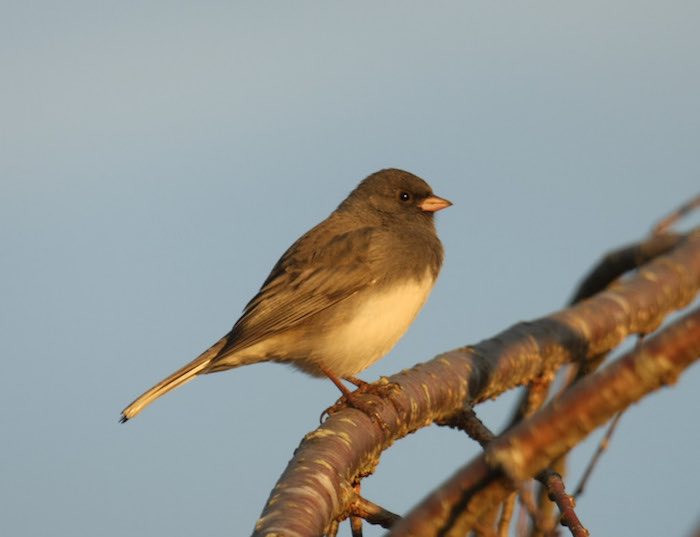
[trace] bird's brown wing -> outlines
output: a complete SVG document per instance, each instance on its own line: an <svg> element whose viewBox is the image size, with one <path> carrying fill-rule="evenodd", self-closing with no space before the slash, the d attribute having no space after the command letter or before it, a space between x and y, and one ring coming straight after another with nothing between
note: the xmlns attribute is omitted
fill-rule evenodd
<svg viewBox="0 0 700 537"><path fill-rule="evenodd" d="M234 326L230 334L228 344L220 350L219 356L253 345L270 336L292 329L305 320L318 314L373 284L377 280L372 270L372 259L377 253L373 246L373 237L380 231L375 228L365 227L334 235L328 242L318 244L318 235L312 230L297 241L278 261L258 293L246 306L243 314Z"/></svg>

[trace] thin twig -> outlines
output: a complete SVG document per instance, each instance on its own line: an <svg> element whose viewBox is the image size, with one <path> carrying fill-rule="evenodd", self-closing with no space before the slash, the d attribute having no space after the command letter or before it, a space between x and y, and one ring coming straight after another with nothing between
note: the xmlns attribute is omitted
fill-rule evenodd
<svg viewBox="0 0 700 537"><path fill-rule="evenodd" d="M478 523L474 525L473 532L476 537L498 537L494 529L485 524L480 524Z"/></svg>
<svg viewBox="0 0 700 537"><path fill-rule="evenodd" d="M541 532L533 531L530 533L530 537L557 537L560 533L560 521L561 513L556 503L551 500L547 487L539 482L538 493L538 510L544 521L542 530ZM551 463L547 471L555 472L563 477L566 470L566 457L561 457Z"/></svg>
<svg viewBox="0 0 700 537"><path fill-rule="evenodd" d="M352 537L362 537L363 532L362 529L362 517L355 512L351 509L349 520L350 527ZM353 485L354 494L358 500L361 498L361 483L358 479Z"/></svg>
<svg viewBox="0 0 700 537"><path fill-rule="evenodd" d="M561 513L560 521L563 526L568 527L573 537L588 537L590 534L587 529L583 526L575 512L575 502L573 497L567 494L561 476L555 472L550 470L546 470L537 475L537 480L545 486L549 493L549 498L556 503Z"/></svg>
<svg viewBox="0 0 700 537"><path fill-rule="evenodd" d="M518 486L518 491L520 502L522 507L528 514L532 522L533 528L541 530L545 527L545 521L539 512L534 498L534 494L532 489L531 482Z"/></svg>
<svg viewBox="0 0 700 537"><path fill-rule="evenodd" d="M362 524L362 518L354 516L349 517L350 522L351 532L352 537L363 537Z"/></svg>
<svg viewBox="0 0 700 537"><path fill-rule="evenodd" d="M700 194L679 207L671 213L659 221L654 227L652 231L652 235L659 235L665 233L668 229L674 225L682 218L692 211L700 206Z"/></svg>
<svg viewBox="0 0 700 537"><path fill-rule="evenodd" d="M516 494L512 492L503 503L501 514L498 524L498 537L507 537L515 506Z"/></svg>
<svg viewBox="0 0 700 537"><path fill-rule="evenodd" d="M603 453L607 450L611 438L624 412L619 412L612 419L604 436L601 440L595 452L582 476L581 480L577 486L573 494L574 499L580 497L584 491L586 484Z"/></svg>
<svg viewBox="0 0 700 537"><path fill-rule="evenodd" d="M570 305L576 304L604 290L621 276L672 250L684 239L685 235L667 233L659 235L655 235L640 242L622 247L607 253L581 282L570 301Z"/></svg>
<svg viewBox="0 0 700 537"><path fill-rule="evenodd" d="M532 414L544 405L547 399L551 387L556 377L556 371L551 371L539 376L526 386L520 395L512 416L506 428L506 430L517 424L524 418Z"/></svg>
<svg viewBox="0 0 700 537"><path fill-rule="evenodd" d="M386 529L388 529L402 517L383 508L380 506L364 498L358 494L354 499L351 505L351 513L353 518L363 519L371 524L378 525Z"/></svg>
<svg viewBox="0 0 700 537"><path fill-rule="evenodd" d="M467 406L458 413L446 420L438 421L435 423L464 431L471 438L484 447L495 438L494 433L488 429L477 416L472 406Z"/></svg>
<svg viewBox="0 0 700 537"><path fill-rule="evenodd" d="M518 537L526 537L528 530L528 521L529 519L527 509L520 502L519 506L518 515L515 532Z"/></svg>

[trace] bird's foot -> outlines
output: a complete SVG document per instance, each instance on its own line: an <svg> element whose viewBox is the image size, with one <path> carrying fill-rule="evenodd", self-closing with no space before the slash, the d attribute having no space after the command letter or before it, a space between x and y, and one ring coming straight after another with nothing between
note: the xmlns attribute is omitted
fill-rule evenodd
<svg viewBox="0 0 700 537"><path fill-rule="evenodd" d="M376 410L377 402L370 397L365 397L365 395L372 395L382 399L388 399L401 388L398 384L391 382L385 377L374 383L369 383L353 377L344 377L345 380L357 386L355 391L346 393L335 403L324 410L320 417L320 421L323 422L324 418L346 408L354 408L364 413L377 422L384 430L388 430L388 427Z"/></svg>
<svg viewBox="0 0 700 537"><path fill-rule="evenodd" d="M374 395L382 399L388 398L400 391L401 387L398 383L392 382L386 377L382 377L377 381L373 383L366 382L354 377L343 377L349 382L356 385L357 389L351 393L351 395L360 394L369 394Z"/></svg>

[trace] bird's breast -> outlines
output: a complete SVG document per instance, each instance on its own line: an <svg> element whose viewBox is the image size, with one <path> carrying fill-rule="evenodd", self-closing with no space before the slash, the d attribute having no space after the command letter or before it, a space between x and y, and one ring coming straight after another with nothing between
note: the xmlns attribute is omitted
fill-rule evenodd
<svg viewBox="0 0 700 537"><path fill-rule="evenodd" d="M377 287L372 286L351 298L351 304L344 304L334 318L313 358L338 376L354 375L367 368L390 351L409 327L426 301L434 283L434 278L431 271L427 271L421 279L411 278L399 283Z"/></svg>

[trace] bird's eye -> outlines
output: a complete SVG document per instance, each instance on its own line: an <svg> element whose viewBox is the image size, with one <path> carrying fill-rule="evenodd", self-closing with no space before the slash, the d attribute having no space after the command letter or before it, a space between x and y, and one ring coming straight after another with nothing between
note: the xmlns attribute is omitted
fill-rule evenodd
<svg viewBox="0 0 700 537"><path fill-rule="evenodd" d="M411 195L407 192L403 191L399 193L399 199L404 202L410 201L411 197Z"/></svg>

